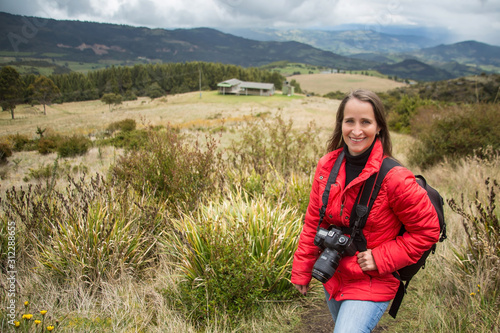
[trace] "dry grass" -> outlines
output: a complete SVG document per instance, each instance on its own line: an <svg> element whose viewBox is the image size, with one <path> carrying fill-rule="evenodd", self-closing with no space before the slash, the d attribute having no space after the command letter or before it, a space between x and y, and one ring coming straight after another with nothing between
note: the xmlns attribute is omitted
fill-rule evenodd
<svg viewBox="0 0 500 333"><path fill-rule="evenodd" d="M152 101L144 98L118 106L110 113L108 106L98 101L67 103L48 107L47 116L42 115L32 107L20 106L16 112L16 120L10 120L10 114L6 112L0 113L0 126L2 135L21 133L35 136L36 127L48 128L61 133L74 133L95 134L107 127L110 123L128 118L135 119L140 127L146 124L163 125L170 123L186 129L201 127L227 126L230 130L223 133L222 142L227 144L230 137L238 137L238 129L242 121L259 114L282 115L284 119L293 118L295 128L305 128L309 122L314 121L323 129L322 135L326 136L332 130L339 101L313 97L302 97L288 98L280 96L256 98L252 97L220 96L212 92L204 92L201 100L198 93L170 96ZM176 277L171 274L168 263L162 257L160 267L145 283L124 279L105 285L99 298L85 293L85 288L76 284L71 290L59 290L58 285L35 274L31 274L33 267L20 267L19 283L22 288L22 297L30 298L31 303L48 310L56 318L66 317L64 324L69 332L135 332L139 331L158 332L197 332L196 328L169 309L159 290L167 288L176 288ZM446 204L445 211L448 227L448 241L438 245L438 253L430 257L427 268L415 278L396 321L388 318L382 322L387 332L416 331L428 331L431 326L435 332L469 331L447 317L448 309L433 288L441 280L449 280L450 291L469 288L470 281L453 282L453 276L446 276L444 268L453 258L452 247L465 244L465 236L461 224L461 220ZM430 184L439 190L445 199L453 197L458 198L461 193L471 199L479 185L488 177L500 180L500 160L498 156L487 163L471 158L463 159L454 164L447 161L425 171L424 175ZM26 185L23 179L31 169L55 163L56 154L42 156L36 152L16 152L9 159L9 164L0 167L0 172L6 171L7 177L1 181L0 193L12 186ZM285 323L297 321L300 311L295 304L289 303L262 313L262 317L241 324L244 332L290 332L290 327ZM120 150L109 147L91 149L88 154L75 158L62 159L58 162L87 166L89 174L104 173L120 154ZM407 166L406 153L414 147L414 139L406 135L392 134L394 156ZM345 91L351 83L345 81L337 87L333 85L326 92L338 90ZM458 305L472 300L451 294ZM223 327L208 327L205 332L225 332ZM411 168L414 173L422 173L418 168ZM349 74L339 74L345 79ZM147 323L156 323L153 328ZM479 284L484 283L479 280L473 282ZM6 276L0 276L3 282ZM309 75L293 77L302 78Z"/></svg>
<svg viewBox="0 0 500 333"><path fill-rule="evenodd" d="M308 74L304 75L296 75L288 77L290 80L295 79L300 85L302 90L312 93L323 95L331 92L340 91L344 93L347 93L352 90L359 88L369 89L375 92L382 92L399 87L405 86L407 84L386 79L375 77L356 74Z"/></svg>
<svg viewBox="0 0 500 333"><path fill-rule="evenodd" d="M170 124L185 127L197 126L200 120L223 119L236 122L250 115L283 113L285 118L292 117L298 126L305 125L312 120L316 120L319 124L333 124L338 101L313 98L306 98L302 96L287 97L277 94L272 97L248 96L221 96L214 92L204 92L200 100L199 93L191 93L164 97L153 100L146 98L140 98L135 101L128 101L109 110L107 105L99 101L74 102L47 106L47 116L42 115L39 106L20 105L15 109L15 120L10 119L10 113L6 112L0 113L0 126L3 135L16 134L23 134L35 136L37 127L50 129L63 134L94 134L104 130L110 123L127 119L134 119L140 126L151 125L165 125ZM207 125L213 125L210 120Z"/></svg>

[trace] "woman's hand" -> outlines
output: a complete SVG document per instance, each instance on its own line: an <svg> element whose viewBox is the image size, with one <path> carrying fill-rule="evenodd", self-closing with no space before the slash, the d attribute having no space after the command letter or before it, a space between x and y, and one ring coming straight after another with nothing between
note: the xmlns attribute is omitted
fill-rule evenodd
<svg viewBox="0 0 500 333"><path fill-rule="evenodd" d="M307 292L309 289L309 285L302 285L294 284L295 288L302 294L305 296L306 296Z"/></svg>
<svg viewBox="0 0 500 333"><path fill-rule="evenodd" d="M369 250L363 252L359 252L357 256L357 261L362 271L373 271L378 269L373 256L371 249L367 249Z"/></svg>

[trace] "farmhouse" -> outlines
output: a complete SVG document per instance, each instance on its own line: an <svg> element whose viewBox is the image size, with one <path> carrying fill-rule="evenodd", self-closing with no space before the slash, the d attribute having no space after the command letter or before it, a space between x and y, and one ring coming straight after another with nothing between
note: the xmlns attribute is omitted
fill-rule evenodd
<svg viewBox="0 0 500 333"><path fill-rule="evenodd" d="M218 84L218 89L219 93L224 95L228 94L243 95L272 96L274 94L275 90L274 84L270 83L247 82L243 81L233 78L234 79L227 80Z"/></svg>

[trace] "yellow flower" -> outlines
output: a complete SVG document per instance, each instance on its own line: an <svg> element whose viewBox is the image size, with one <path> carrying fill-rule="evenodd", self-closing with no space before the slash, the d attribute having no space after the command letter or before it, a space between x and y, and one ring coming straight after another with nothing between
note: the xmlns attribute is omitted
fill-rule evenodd
<svg viewBox="0 0 500 333"><path fill-rule="evenodd" d="M40 313L42 316L46 316L45 315L47 312L47 310L41 310Z"/></svg>
<svg viewBox="0 0 500 333"><path fill-rule="evenodd" d="M471 295L469 296L475 296L477 294L473 292L469 294Z"/></svg>
<svg viewBox="0 0 500 333"><path fill-rule="evenodd" d="M14 321L14 323L15 327L19 327L20 326L20 322L18 321Z"/></svg>
<svg viewBox="0 0 500 333"><path fill-rule="evenodd" d="M36 320L33 322L37 325L38 325L42 322L40 320Z"/></svg>
<svg viewBox="0 0 500 333"><path fill-rule="evenodd" d="M54 328L54 326L47 326L47 330L50 331L52 331Z"/></svg>
<svg viewBox="0 0 500 333"><path fill-rule="evenodd" d="M22 317L22 318L27 320L31 320L33 316L32 314L24 314Z"/></svg>
<svg viewBox="0 0 500 333"><path fill-rule="evenodd" d="M25 300L24 305L26 308L29 304L29 302L27 301L26 302Z"/></svg>

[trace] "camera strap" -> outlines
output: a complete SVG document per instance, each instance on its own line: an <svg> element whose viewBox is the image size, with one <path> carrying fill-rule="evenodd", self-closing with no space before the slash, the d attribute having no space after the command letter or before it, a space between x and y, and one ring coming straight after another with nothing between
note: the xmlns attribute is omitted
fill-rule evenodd
<svg viewBox="0 0 500 333"><path fill-rule="evenodd" d="M324 218L329 198L330 191L331 187L335 182L341 166L342 162L344 158L345 152L341 151L335 162L333 167L329 175L325 189L322 196L322 202L323 204L319 212L319 220L317 230L318 231L322 222Z"/></svg>
<svg viewBox="0 0 500 333"><path fill-rule="evenodd" d="M357 248L361 252L367 250L367 243L362 231L366 223L369 213L371 210L375 200L381 188L381 185L386 175L394 166L399 165L396 161L390 158L385 158L379 171L380 172L374 174L366 180L360 191L356 200L355 209L351 212L350 221L351 237Z"/></svg>
<svg viewBox="0 0 500 333"><path fill-rule="evenodd" d="M379 173L375 173L368 178L362 186L356 199L355 204L350 216L350 221L351 237L358 251L362 252L367 250L366 244L367 243L362 231L366 223L370 211L380 188L380 184L376 187Z"/></svg>

